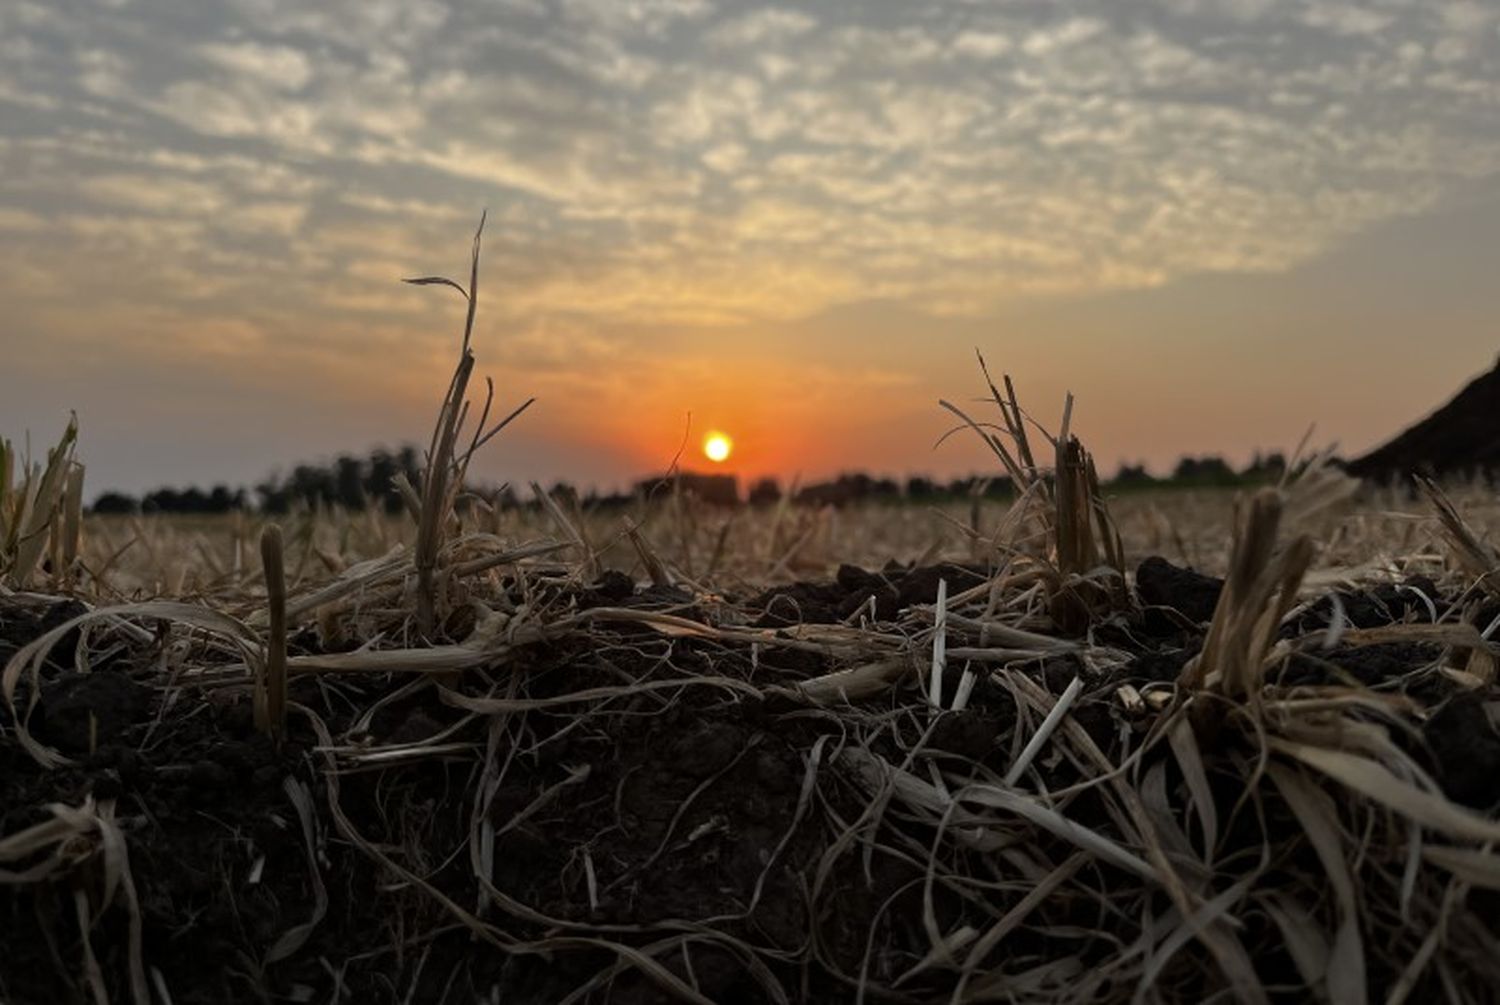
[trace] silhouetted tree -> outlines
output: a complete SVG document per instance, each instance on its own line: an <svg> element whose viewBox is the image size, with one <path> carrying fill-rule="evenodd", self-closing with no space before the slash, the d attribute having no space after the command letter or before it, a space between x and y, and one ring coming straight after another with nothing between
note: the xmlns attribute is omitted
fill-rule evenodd
<svg viewBox="0 0 1500 1005"><path fill-rule="evenodd" d="M231 490L223 484L214 486L209 495L208 502L209 511L216 513L225 513L245 508L248 501L246 491L242 488Z"/></svg>
<svg viewBox="0 0 1500 1005"><path fill-rule="evenodd" d="M115 492L105 492L96 499L92 507L92 512L98 514L131 514L139 512L141 503L134 497L126 494Z"/></svg>
<svg viewBox="0 0 1500 1005"><path fill-rule="evenodd" d="M980 480L971 476L952 479L946 486L946 491L948 495L956 497L967 497L971 495Z"/></svg>
<svg viewBox="0 0 1500 1005"><path fill-rule="evenodd" d="M748 503L753 506L767 506L777 504L781 499L783 494L779 482L774 478L767 477L759 480L750 488L747 499Z"/></svg>
<svg viewBox="0 0 1500 1005"><path fill-rule="evenodd" d="M259 508L262 512L279 515L287 513L290 509L292 494L286 487L276 480L272 479L261 483L254 488L260 500Z"/></svg>
<svg viewBox="0 0 1500 1005"><path fill-rule="evenodd" d="M514 489L510 485L506 485L491 494L490 499L491 505L498 509L513 510L520 508L521 502Z"/></svg>
<svg viewBox="0 0 1500 1005"><path fill-rule="evenodd" d="M664 494L679 490L700 500L715 505L734 506L740 503L737 479L733 475L681 472L674 475L647 479L637 483L636 490L649 499L658 499Z"/></svg>
<svg viewBox="0 0 1500 1005"><path fill-rule="evenodd" d="M1276 451L1263 455L1258 449L1254 454L1250 463L1241 473L1241 477L1246 480L1260 482L1277 481L1285 473L1287 464L1283 453Z"/></svg>
<svg viewBox="0 0 1500 1005"><path fill-rule="evenodd" d="M274 475L255 486L255 492L262 510L269 513L285 513L295 506L336 505L354 511L376 504L393 514L401 512L404 504L395 483L397 474L404 474L415 488L420 488L421 477L418 451L414 447L405 446L395 453L378 448L364 458L343 454L327 465L305 463L297 465L287 475Z"/></svg>
<svg viewBox="0 0 1500 1005"><path fill-rule="evenodd" d="M1111 484L1127 487L1135 487L1153 484L1156 480L1147 470L1144 464L1133 464L1122 463Z"/></svg>
<svg viewBox="0 0 1500 1005"><path fill-rule="evenodd" d="M863 472L841 474L833 481L813 484L805 487L798 492L795 501L801 504L822 506L827 505L842 506L865 501L900 498L900 485L892 479L877 479Z"/></svg>
<svg viewBox="0 0 1500 1005"><path fill-rule="evenodd" d="M992 499L1008 499L1014 496L1014 484L1009 476L1000 476L988 479L984 489L984 497Z"/></svg>
<svg viewBox="0 0 1500 1005"><path fill-rule="evenodd" d="M349 455L342 455L335 460L333 473L334 489L334 498L339 504L347 509L356 510L364 509L369 501L364 489L365 475L365 465L359 460Z"/></svg>
<svg viewBox="0 0 1500 1005"><path fill-rule="evenodd" d="M636 502L636 497L630 494L617 492L601 493L591 489L582 502L583 509L591 512L616 512L627 509Z"/></svg>
<svg viewBox="0 0 1500 1005"><path fill-rule="evenodd" d="M245 506L246 498L242 489L233 491L220 484L207 493L196 487L179 490L167 487L157 489L146 494L142 500L140 508L143 512L168 513L223 514Z"/></svg>
<svg viewBox="0 0 1500 1005"><path fill-rule="evenodd" d="M397 458L384 449L378 449L372 452L364 469L363 490L366 497L371 500L379 500L386 512L393 514L401 512L402 504L399 492L395 487L394 479L397 473L401 471Z"/></svg>
<svg viewBox="0 0 1500 1005"><path fill-rule="evenodd" d="M907 479L905 490L905 496L911 501L927 501L932 499L938 494L936 485L930 478L919 476L914 476Z"/></svg>
<svg viewBox="0 0 1500 1005"><path fill-rule="evenodd" d="M1173 478L1177 481L1205 485L1231 485L1238 484L1239 478L1225 460L1219 456L1205 456L1200 458L1182 457L1174 470Z"/></svg>

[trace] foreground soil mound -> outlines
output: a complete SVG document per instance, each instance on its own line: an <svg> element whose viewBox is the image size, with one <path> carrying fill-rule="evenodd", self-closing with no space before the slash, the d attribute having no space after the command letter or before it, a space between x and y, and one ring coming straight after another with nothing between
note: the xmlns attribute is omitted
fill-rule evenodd
<svg viewBox="0 0 1500 1005"><path fill-rule="evenodd" d="M588 583L543 575L505 580L514 644L460 673L305 673L292 677L293 716L279 745L255 729L243 670L202 632L94 630L17 684L28 732L0 723L0 1000L10 1004L85 1001L613 1002L1120 1001L1278 1000L1342 999L1351 952L1372 998L1402 987L1418 1002L1457 988L1476 1002L1497 977L1493 894L1409 860L1408 824L1372 804L1338 802L1288 747L1274 756L1229 721L1196 733L1175 695L1180 671L1203 650L1225 583L1151 557L1137 571L1131 604L1074 639L1049 634L1045 619L985 614L993 573L971 566L843 568L834 581L782 587L740 600L640 585L615 572ZM1426 728L1394 730L1395 750L1473 816L1463 827L1500 829L1500 743L1474 681L1448 670L1462 654L1443 641L1464 611L1461 593L1418 578L1332 594L1287 616L1269 694L1369 710L1368 724L1423 708ZM78 611L34 600L2 623L0 660ZM942 582L949 668L931 707L929 647ZM553 631L526 636L517 626L527 608L551 611ZM1446 940L1436 966L1409 967L1438 929ZM297 634L293 658L324 658L316 630ZM27 745L40 743L64 760L44 771ZM73 666L79 645L98 655L87 674ZM1429 840L1422 854L1458 854L1448 842Z"/></svg>
<svg viewBox="0 0 1500 1005"><path fill-rule="evenodd" d="M1496 368L1475 378L1446 404L1387 443L1348 463L1347 468L1352 475L1383 483L1405 482L1413 473L1440 478L1489 474L1500 471L1500 428L1494 420L1500 412L1500 363Z"/></svg>

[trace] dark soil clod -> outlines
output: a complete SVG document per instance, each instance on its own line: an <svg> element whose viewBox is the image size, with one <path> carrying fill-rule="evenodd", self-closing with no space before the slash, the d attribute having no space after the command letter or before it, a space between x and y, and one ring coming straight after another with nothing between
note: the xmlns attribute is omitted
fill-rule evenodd
<svg viewBox="0 0 1500 1005"><path fill-rule="evenodd" d="M1206 623L1211 619L1224 585L1223 580L1173 565L1161 556L1152 556L1145 559L1136 570L1135 583L1137 593L1144 604L1172 608L1195 622Z"/></svg>
<svg viewBox="0 0 1500 1005"><path fill-rule="evenodd" d="M114 744L146 706L148 691L121 672L96 671L88 674L70 674L43 688L32 728L42 739L68 754L87 754L101 746Z"/></svg>
<svg viewBox="0 0 1500 1005"><path fill-rule="evenodd" d="M15 652L35 639L74 618L87 613L89 609L78 600L23 594L0 595L0 665L4 664ZM51 659L58 665L70 665L78 637L77 632L70 632L53 648Z"/></svg>
<svg viewBox="0 0 1500 1005"><path fill-rule="evenodd" d="M1423 729L1423 737L1436 763L1436 776L1446 794L1456 801L1476 809L1488 810L1500 805L1500 738L1485 711L1482 699L1475 694L1461 694L1449 700L1428 720Z"/></svg>

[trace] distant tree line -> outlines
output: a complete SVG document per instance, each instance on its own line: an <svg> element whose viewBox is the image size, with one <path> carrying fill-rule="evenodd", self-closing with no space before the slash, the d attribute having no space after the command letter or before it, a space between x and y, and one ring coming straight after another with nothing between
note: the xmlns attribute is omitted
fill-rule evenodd
<svg viewBox="0 0 1500 1005"><path fill-rule="evenodd" d="M415 447L407 445L394 452L378 449L363 458L343 454L327 465L299 464L285 475L271 478L255 487L261 511L283 514L296 506L336 506L355 511L377 506L392 514L400 512L404 505L395 481L396 475L404 475L414 488L421 484L421 456Z"/></svg>
<svg viewBox="0 0 1500 1005"><path fill-rule="evenodd" d="M161 488L137 498L112 491L99 496L92 507L95 513L220 513L252 509L272 514L319 506L362 510L375 505L394 515L404 506L394 478L400 473L416 488L421 482L421 455L415 447L406 446L394 451L379 449L362 458L344 454L327 464L300 464L255 486L253 493L220 485L208 490ZM944 481L916 475L903 481L861 473L844 473L833 479L784 489L774 477L756 480L742 496L737 478L731 475L678 472L637 482L629 493L580 492L568 483L557 483L549 492L584 511L621 509L649 499L681 493L711 504L766 506L778 504L790 493L789 503L811 506L839 506L864 502L913 502L929 504L983 497L1000 501L1014 497L1014 487L1009 477L963 477ZM1123 463L1108 484L1118 490L1152 487L1229 487L1264 483L1279 479L1287 466L1282 453L1256 453L1248 466L1236 471L1222 456L1183 457L1166 479L1152 476L1142 464ZM537 505L536 500L523 501L509 488L482 493L501 506Z"/></svg>
<svg viewBox="0 0 1500 1005"><path fill-rule="evenodd" d="M1280 479L1286 470L1286 458L1281 452L1263 453L1257 450L1248 465L1237 471L1221 456L1213 455L1197 457L1187 456L1181 458L1168 478L1158 478L1150 474L1143 464L1122 464L1110 484L1116 488L1131 488L1157 486L1182 487L1229 487L1269 483Z"/></svg>
<svg viewBox="0 0 1500 1005"><path fill-rule="evenodd" d="M205 491L195 487L185 489L159 488L138 498L118 492L105 493L96 499L92 508L95 513L223 513L254 508L262 512L280 514L297 507L332 506L362 510L374 505L392 513L399 512L403 505L394 477L402 473L415 487L421 480L420 454L415 447L405 446L394 452L378 449L362 458L344 454L327 464L300 464L283 474L276 474L255 486L252 494L242 487L233 490L221 485Z"/></svg>
<svg viewBox="0 0 1500 1005"><path fill-rule="evenodd" d="M106 492L96 499L92 508L94 513L111 514L142 512L158 512L212 514L220 514L248 508L247 492L242 488L232 490L224 485L217 485L207 491L194 487L181 490L170 488L158 488L139 498L116 492Z"/></svg>

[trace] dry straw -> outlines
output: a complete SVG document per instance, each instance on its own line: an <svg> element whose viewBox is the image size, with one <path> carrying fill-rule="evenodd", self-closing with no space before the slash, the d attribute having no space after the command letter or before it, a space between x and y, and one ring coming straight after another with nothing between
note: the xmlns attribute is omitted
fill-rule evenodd
<svg viewBox="0 0 1500 1005"><path fill-rule="evenodd" d="M1067 634L1081 634L1094 619L1125 606L1127 597L1123 546L1091 456L1071 430L1073 395L1066 396L1058 435L1054 437L1033 422L1020 407L1012 378L1005 374L1003 395L995 384L981 355L978 360L992 402L1000 414L1001 426L978 422L961 408L945 400L939 403L978 435L1001 464L1018 498L991 544L1001 556L1025 555L1040 568L1053 621ZM1030 422L1052 447L1054 464L1050 470L1038 466L1027 427Z"/></svg>
<svg viewBox="0 0 1500 1005"><path fill-rule="evenodd" d="M69 422L57 446L49 450L45 465L32 463L29 457L18 457L13 443L0 439L0 583L20 590L29 587L50 547L54 558L53 575L62 578L62 561L69 570L78 552L81 526L83 467L72 458L77 438L76 415Z"/></svg>
<svg viewBox="0 0 1500 1005"><path fill-rule="evenodd" d="M492 426L487 425L493 398L493 383L487 380L487 397L467 448L460 445L470 405L466 397L476 358L470 348L477 311L480 253L485 219L483 215L473 238L469 283L467 288L450 279L436 275L404 280L413 285L444 285L457 291L466 300L466 313L458 361L442 401L426 455L427 462L417 508L418 526L415 549L417 631L422 637L432 639L441 602L438 567L445 536L469 463L476 451L514 420L533 402L529 400ZM402 490L410 507L413 493L409 485Z"/></svg>
<svg viewBox="0 0 1500 1005"><path fill-rule="evenodd" d="M260 543L267 598L267 638L264 668L257 688L255 710L258 727L278 740L285 734L288 685L287 680L286 618L287 598L284 564L284 548L281 527L270 523L263 529Z"/></svg>

